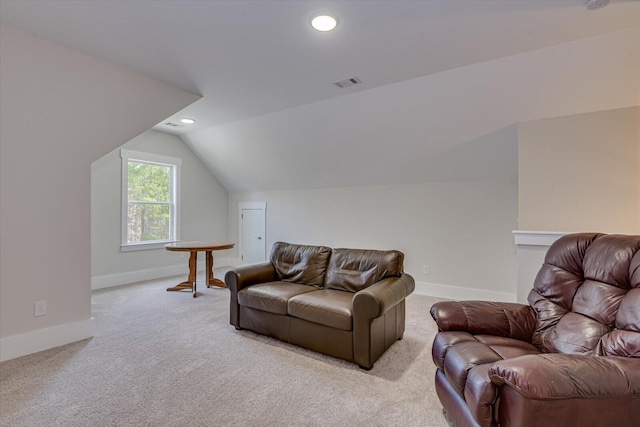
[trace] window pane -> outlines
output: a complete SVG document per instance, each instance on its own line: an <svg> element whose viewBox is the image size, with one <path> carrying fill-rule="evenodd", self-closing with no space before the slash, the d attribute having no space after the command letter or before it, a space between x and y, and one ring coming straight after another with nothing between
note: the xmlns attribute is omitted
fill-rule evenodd
<svg viewBox="0 0 640 427"><path fill-rule="evenodd" d="M171 167L138 162L132 161L128 161L128 201L146 201L169 202L170 192L170 183Z"/></svg>
<svg viewBox="0 0 640 427"><path fill-rule="evenodd" d="M129 204L128 209L127 239L129 243L156 240L170 240L170 206L166 205L134 204Z"/></svg>

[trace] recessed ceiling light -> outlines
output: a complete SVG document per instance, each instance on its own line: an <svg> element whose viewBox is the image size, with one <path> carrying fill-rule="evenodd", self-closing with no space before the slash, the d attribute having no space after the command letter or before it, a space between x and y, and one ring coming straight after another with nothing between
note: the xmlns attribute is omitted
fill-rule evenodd
<svg viewBox="0 0 640 427"><path fill-rule="evenodd" d="M337 21L334 17L327 15L318 15L311 20L311 24L314 29L324 32L333 30L337 25Z"/></svg>
<svg viewBox="0 0 640 427"><path fill-rule="evenodd" d="M190 118L184 118L180 119L180 121L185 124L194 124L195 122L195 120Z"/></svg>

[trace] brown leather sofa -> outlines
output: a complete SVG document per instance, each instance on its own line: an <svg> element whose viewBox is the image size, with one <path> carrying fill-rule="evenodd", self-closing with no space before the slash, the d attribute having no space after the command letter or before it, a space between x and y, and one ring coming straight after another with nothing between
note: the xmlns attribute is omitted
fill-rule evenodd
<svg viewBox="0 0 640 427"><path fill-rule="evenodd" d="M566 235L551 246L528 298L529 305L472 301L466 302L438 302L430 310L440 330L433 343L432 353L437 369L435 381L437 394L446 412L456 427L487 426L640 427L640 236L589 234Z"/></svg>
<svg viewBox="0 0 640 427"><path fill-rule="evenodd" d="M403 254L398 251L383 251L348 249L332 249L327 247L298 245L278 242L273 245L269 262L235 269L226 273L225 282L230 291L230 323L238 329L246 329L322 353L353 362L365 369L370 369L378 358L397 340L402 338L405 327L405 298L414 291L415 284L413 278L403 272Z"/></svg>

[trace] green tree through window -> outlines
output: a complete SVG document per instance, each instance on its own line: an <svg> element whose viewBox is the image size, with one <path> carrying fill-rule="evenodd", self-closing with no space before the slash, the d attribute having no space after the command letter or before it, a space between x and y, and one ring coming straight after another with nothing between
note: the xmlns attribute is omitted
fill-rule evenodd
<svg viewBox="0 0 640 427"><path fill-rule="evenodd" d="M127 228L127 243L163 240L171 240L172 203L171 196L171 178L172 166L160 165L128 160L128 180L127 197L128 201Z"/></svg>
<svg viewBox="0 0 640 427"><path fill-rule="evenodd" d="M120 150L122 180L121 201L121 251L128 251L158 249L163 247L166 242L180 240L180 180L182 160L176 157L172 157L159 154L129 150L124 148Z"/></svg>

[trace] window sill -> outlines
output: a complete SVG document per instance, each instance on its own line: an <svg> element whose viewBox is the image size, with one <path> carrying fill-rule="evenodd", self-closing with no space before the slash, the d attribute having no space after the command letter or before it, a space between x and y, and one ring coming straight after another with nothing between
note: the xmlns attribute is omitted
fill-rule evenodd
<svg viewBox="0 0 640 427"><path fill-rule="evenodd" d="M136 243L124 244L120 246L120 252L138 251L164 249L165 245L174 241L168 240L166 241L143 243Z"/></svg>

